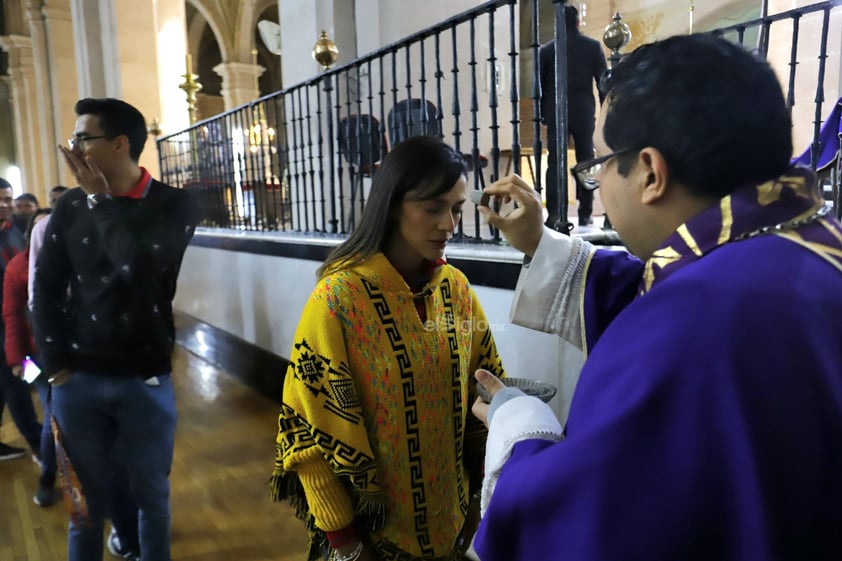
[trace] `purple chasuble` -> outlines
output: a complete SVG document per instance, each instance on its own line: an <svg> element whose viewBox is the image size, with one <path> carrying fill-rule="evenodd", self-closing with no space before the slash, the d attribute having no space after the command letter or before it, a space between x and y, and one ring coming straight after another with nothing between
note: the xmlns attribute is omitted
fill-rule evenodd
<svg viewBox="0 0 842 561"><path fill-rule="evenodd" d="M474 543L482 561L709 561L842 560L842 226L816 211L821 207L810 172L796 169L778 181L741 189L682 225L645 264L619 253L597 252L586 273L585 330L589 355L575 392L563 442L528 440L518 443L503 469Z"/></svg>

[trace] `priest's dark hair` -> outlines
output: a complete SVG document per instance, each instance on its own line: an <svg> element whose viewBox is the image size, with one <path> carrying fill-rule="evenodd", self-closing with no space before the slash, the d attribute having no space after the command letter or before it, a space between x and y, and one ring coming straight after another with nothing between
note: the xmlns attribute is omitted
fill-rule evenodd
<svg viewBox="0 0 842 561"><path fill-rule="evenodd" d="M698 34L687 36L677 36L640 47L626 57L603 78L602 89L607 95L607 113L604 120L603 137L611 151L652 147L660 151L666 160L671 178L698 196L720 198L745 185L774 179L787 171L793 151L791 121L781 86L770 65L742 47L713 35ZM618 172L627 175L638 152L618 156Z"/></svg>

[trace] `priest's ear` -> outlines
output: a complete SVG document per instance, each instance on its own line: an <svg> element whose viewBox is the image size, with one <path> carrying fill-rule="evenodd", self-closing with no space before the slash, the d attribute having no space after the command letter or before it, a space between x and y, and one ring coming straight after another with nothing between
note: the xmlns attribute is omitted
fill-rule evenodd
<svg viewBox="0 0 842 561"><path fill-rule="evenodd" d="M635 174L639 182L641 194L641 203L646 204L652 204L658 202L666 195L670 180L669 167L662 153L655 147L646 147L639 152Z"/></svg>

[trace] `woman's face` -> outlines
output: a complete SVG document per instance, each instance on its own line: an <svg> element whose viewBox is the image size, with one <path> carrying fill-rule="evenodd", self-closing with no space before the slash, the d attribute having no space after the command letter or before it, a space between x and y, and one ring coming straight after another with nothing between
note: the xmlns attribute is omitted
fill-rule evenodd
<svg viewBox="0 0 842 561"><path fill-rule="evenodd" d="M466 179L461 175L450 190L433 199L421 200L403 200L399 208L400 212L396 235L407 260L422 259L435 262L443 257L447 243L452 236L461 218L462 208L466 199Z"/></svg>

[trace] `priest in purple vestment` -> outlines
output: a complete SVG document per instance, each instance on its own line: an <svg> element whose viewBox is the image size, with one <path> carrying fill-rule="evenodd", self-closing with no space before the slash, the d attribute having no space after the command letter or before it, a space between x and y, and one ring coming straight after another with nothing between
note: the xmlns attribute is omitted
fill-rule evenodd
<svg viewBox="0 0 842 561"><path fill-rule="evenodd" d="M484 206L480 211L526 256L512 308L513 322L559 335L581 348L586 356L564 431L547 405L476 373L494 395L491 404L475 403L473 411L490 425L482 501L484 516L474 544L481 561L842 561L842 227L826 210L809 169L788 167L792 152L790 118L778 80L768 64L727 41L706 35L678 36L639 48L623 60L605 80L607 96L595 132L596 159L574 167L583 183L600 190L604 206L630 253L605 250L543 228L539 195L516 175L505 178L485 189L494 198L517 201L517 208L505 217Z"/></svg>

